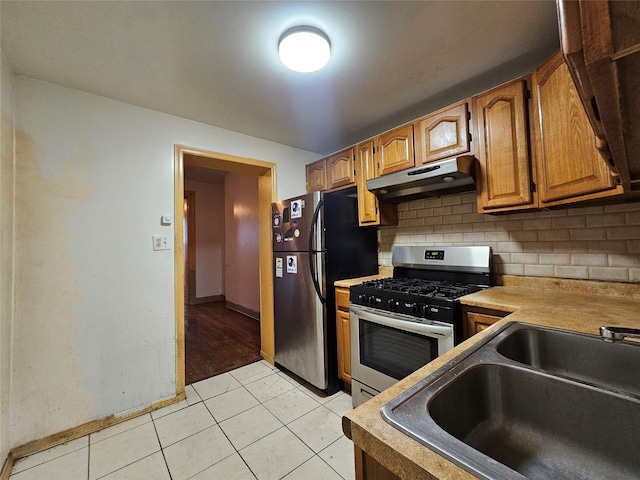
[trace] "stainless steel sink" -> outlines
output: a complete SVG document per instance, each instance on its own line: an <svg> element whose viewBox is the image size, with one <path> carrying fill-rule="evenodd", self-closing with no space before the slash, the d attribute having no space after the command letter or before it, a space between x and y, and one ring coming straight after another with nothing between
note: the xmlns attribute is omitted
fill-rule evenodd
<svg viewBox="0 0 640 480"><path fill-rule="evenodd" d="M516 323L511 323L487 338L472 350L453 360L430 376L384 406L381 415L392 425L480 478L491 479L622 479L637 478L640 472L640 392L640 347L636 345L607 344L598 337ZM626 375L615 375L608 369L619 369L622 364ZM626 393L635 375L634 392ZM596 355L603 357L601 366ZM593 376L590 365L598 372ZM609 362L609 356L618 357Z"/></svg>
<svg viewBox="0 0 640 480"><path fill-rule="evenodd" d="M549 373L604 387L640 397L640 368L632 368L640 364L640 343L622 342L614 344L605 342L598 336L547 328L525 326L518 323L518 328L508 333L496 347L498 353L516 362L528 365L538 370L543 370Z"/></svg>

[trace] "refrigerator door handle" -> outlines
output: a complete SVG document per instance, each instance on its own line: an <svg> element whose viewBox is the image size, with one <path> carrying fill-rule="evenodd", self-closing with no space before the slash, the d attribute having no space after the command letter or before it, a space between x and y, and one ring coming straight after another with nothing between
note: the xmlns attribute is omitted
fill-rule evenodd
<svg viewBox="0 0 640 480"><path fill-rule="evenodd" d="M324 203L322 199L318 203L314 212L309 235L309 244L308 255L311 275L314 287L321 303L326 304L326 298L322 294L321 288L317 276L315 265L316 252L314 249L313 241L317 224L320 209Z"/></svg>

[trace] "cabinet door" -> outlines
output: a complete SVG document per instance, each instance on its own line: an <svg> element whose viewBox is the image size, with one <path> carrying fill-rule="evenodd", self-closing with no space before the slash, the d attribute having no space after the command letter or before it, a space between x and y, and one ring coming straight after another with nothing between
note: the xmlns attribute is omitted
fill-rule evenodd
<svg viewBox="0 0 640 480"><path fill-rule="evenodd" d="M354 150L352 147L331 156L326 159L327 177L328 189L333 189L350 185L355 184L354 157Z"/></svg>
<svg viewBox="0 0 640 480"><path fill-rule="evenodd" d="M374 151L374 141L370 140L362 143L356 146L356 178L358 202L359 222L359 226L386 225L397 225L398 221L397 208L397 204L379 201L376 196L367 189L366 180L377 177L377 172Z"/></svg>
<svg viewBox="0 0 640 480"><path fill-rule="evenodd" d="M638 52L640 40L640 1L589 1L557 0L562 47L592 125L602 141L600 148L606 147L611 156L620 180L626 191L640 190L640 104L638 98L640 71L640 56Z"/></svg>
<svg viewBox="0 0 640 480"><path fill-rule="evenodd" d="M377 137L376 142L376 158L378 170L377 174L382 175L409 168L415 166L414 154L413 125L406 125L383 134Z"/></svg>
<svg viewBox="0 0 640 480"><path fill-rule="evenodd" d="M477 177L478 199L478 213L535 207L536 198L532 191L531 160L529 151L527 121L526 79L520 79L504 85L473 98L473 107L476 117L478 149L478 168Z"/></svg>
<svg viewBox="0 0 640 480"><path fill-rule="evenodd" d="M497 322L501 317L490 315L483 314L472 312L468 312L467 315L469 336L475 335L477 333L487 328Z"/></svg>
<svg viewBox="0 0 640 480"><path fill-rule="evenodd" d="M317 191L323 191L327 189L326 163L324 158L313 163L306 165L306 172L307 192L309 193Z"/></svg>
<svg viewBox="0 0 640 480"><path fill-rule="evenodd" d="M338 287L335 289L336 301L336 325L337 345L338 367L338 377L342 380L350 384L351 380L350 332L349 315L350 302L349 297L350 291L348 288Z"/></svg>
<svg viewBox="0 0 640 480"><path fill-rule="evenodd" d="M596 147L596 139L568 68L561 53L559 52L533 72L534 133L537 170L537 181L541 206L564 199L575 201L578 196L589 195L589 199L615 194L616 183L608 167Z"/></svg>
<svg viewBox="0 0 640 480"><path fill-rule="evenodd" d="M465 101L429 115L415 122L415 138L416 164L422 164L449 157L470 152L469 119L468 101Z"/></svg>
<svg viewBox="0 0 640 480"><path fill-rule="evenodd" d="M336 314L338 351L338 377L344 381L351 383L351 366L350 343L350 335L349 312L347 311L337 310Z"/></svg>
<svg viewBox="0 0 640 480"><path fill-rule="evenodd" d="M380 223L380 219L378 207L378 200L376 196L367 189L366 180L376 177L375 161L373 152L374 148L373 140L358 144L356 147L356 167L357 187L359 222L360 226L367 225L376 225Z"/></svg>

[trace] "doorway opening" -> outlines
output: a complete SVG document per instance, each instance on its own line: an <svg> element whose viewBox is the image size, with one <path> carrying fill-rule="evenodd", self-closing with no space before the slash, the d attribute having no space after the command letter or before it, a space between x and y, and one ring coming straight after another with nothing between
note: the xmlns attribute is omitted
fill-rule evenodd
<svg viewBox="0 0 640 480"><path fill-rule="evenodd" d="M195 287L192 289L189 262L189 256L185 255L185 235L190 230L184 218L189 218L188 207L185 207L184 192L185 179L184 174L185 166L193 166L225 172L239 173L257 177L258 193L258 240L260 339L260 356L270 363L274 363L273 314L273 293L271 255L271 217L271 203L275 198L275 164L267 162L177 145L175 149L175 226L175 261L176 283L175 287L176 317L176 362L177 394L183 394L185 385L185 300L195 296Z"/></svg>

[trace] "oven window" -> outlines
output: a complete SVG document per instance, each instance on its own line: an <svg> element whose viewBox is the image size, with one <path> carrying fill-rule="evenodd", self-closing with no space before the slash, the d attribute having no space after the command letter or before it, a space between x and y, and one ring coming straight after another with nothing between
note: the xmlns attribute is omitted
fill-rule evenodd
<svg viewBox="0 0 640 480"><path fill-rule="evenodd" d="M399 380L420 368L438 356L438 343L437 339L359 319L359 331L360 363L387 375Z"/></svg>

